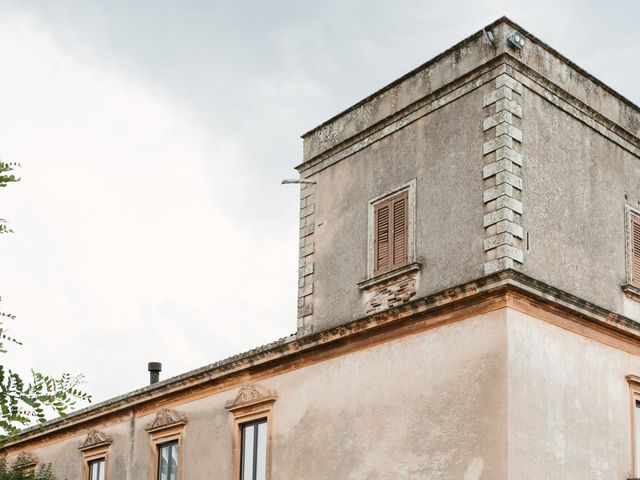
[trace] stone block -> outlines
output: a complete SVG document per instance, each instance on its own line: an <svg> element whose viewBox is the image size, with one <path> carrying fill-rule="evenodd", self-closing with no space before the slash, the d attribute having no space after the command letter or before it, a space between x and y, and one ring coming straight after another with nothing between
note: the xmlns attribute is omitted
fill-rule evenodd
<svg viewBox="0 0 640 480"><path fill-rule="evenodd" d="M498 88L491 92L483 96L483 107L491 105L502 99L506 99L511 100L512 98L512 90L509 88L505 86Z"/></svg>
<svg viewBox="0 0 640 480"><path fill-rule="evenodd" d="M311 203L312 204L307 205L303 208L300 209L300 218L304 218L309 216L313 214L315 210L315 204Z"/></svg>
<svg viewBox="0 0 640 480"><path fill-rule="evenodd" d="M496 150L501 147L506 147L513 148L513 140L510 136L506 135L501 135L494 139L488 141L483 144L483 154L486 155Z"/></svg>
<svg viewBox="0 0 640 480"><path fill-rule="evenodd" d="M490 116L483 121L483 131L485 131L496 126L497 125L504 122L509 124L513 124L513 114L508 111L504 110Z"/></svg>
<svg viewBox="0 0 640 480"><path fill-rule="evenodd" d="M303 199L308 197L314 194L315 192L315 184L302 184L300 191L300 198Z"/></svg>
<svg viewBox="0 0 640 480"><path fill-rule="evenodd" d="M483 224L485 228L489 226L505 220L512 222L514 222L516 213L512 210L507 208L503 208L493 212L485 214L483 218Z"/></svg>
<svg viewBox="0 0 640 480"><path fill-rule="evenodd" d="M496 136L503 135L507 135L521 143L522 141L522 131L514 126L505 122L497 125L496 128Z"/></svg>
<svg viewBox="0 0 640 480"><path fill-rule="evenodd" d="M298 295L299 298L307 296L312 294L313 292L313 283L310 283L305 285L301 288L299 288Z"/></svg>
<svg viewBox="0 0 640 480"><path fill-rule="evenodd" d="M508 245L502 245L496 248L496 255L498 259L506 257L510 258L517 262L522 263L523 261L523 253L521 249Z"/></svg>
<svg viewBox="0 0 640 480"><path fill-rule="evenodd" d="M496 184L499 185L503 183L507 183L507 184L511 185L519 190L522 190L522 178L514 174L504 171L496 174Z"/></svg>
<svg viewBox="0 0 640 480"><path fill-rule="evenodd" d="M498 259L487 262L484 263L484 271L485 275L487 275L500 271L508 269L512 269L515 267L515 263L512 258L507 257L503 257Z"/></svg>
<svg viewBox="0 0 640 480"><path fill-rule="evenodd" d="M306 245L300 247L299 252L299 257L301 258L305 257L314 253L314 244L315 243L311 242L307 244L304 244Z"/></svg>
<svg viewBox="0 0 640 480"><path fill-rule="evenodd" d="M483 199L485 203L505 195L509 196L513 196L514 192L513 186L506 183L502 183L502 184L485 190L483 193Z"/></svg>
<svg viewBox="0 0 640 480"><path fill-rule="evenodd" d="M303 277L312 274L314 270L314 264L313 262L309 262L299 268L299 277Z"/></svg>
<svg viewBox="0 0 640 480"><path fill-rule="evenodd" d="M502 171L514 172L514 163L510 160L504 158L494 162L487 165L483 168L483 178L486 179Z"/></svg>
<svg viewBox="0 0 640 480"><path fill-rule="evenodd" d="M496 153L496 160L508 159L517 165L522 167L523 159L521 154L512 148L504 146L506 147L497 148Z"/></svg>
<svg viewBox="0 0 640 480"><path fill-rule="evenodd" d="M505 86L509 88L515 92L521 95L523 92L523 85L512 77L505 73L504 73L496 77L496 88L499 88Z"/></svg>
<svg viewBox="0 0 640 480"><path fill-rule="evenodd" d="M507 220L503 220L496 223L495 225L497 234L505 232L511 233L515 237L522 239L524 236L523 227L517 224L512 221Z"/></svg>
<svg viewBox="0 0 640 480"><path fill-rule="evenodd" d="M308 236L314 233L315 228L315 224L313 223L308 224L310 225L305 225L304 227L300 228L300 238L303 238Z"/></svg>
<svg viewBox="0 0 640 480"><path fill-rule="evenodd" d="M504 99L499 100L495 103L496 113L505 110L522 119L522 107L514 101L506 98L502 98Z"/></svg>
<svg viewBox="0 0 640 480"><path fill-rule="evenodd" d="M514 241L513 235L507 232L503 232L503 233L489 237L484 239L484 251L490 250L502 245L512 245Z"/></svg>
<svg viewBox="0 0 640 480"><path fill-rule="evenodd" d="M523 206L521 201L514 198L510 196L505 195L497 198L496 201L496 209L508 208L519 214L523 214ZM508 185L507 183L502 185Z"/></svg>
<svg viewBox="0 0 640 480"><path fill-rule="evenodd" d="M304 317L312 314L313 312L313 305L310 303L305 304L305 305L298 309L298 317Z"/></svg>

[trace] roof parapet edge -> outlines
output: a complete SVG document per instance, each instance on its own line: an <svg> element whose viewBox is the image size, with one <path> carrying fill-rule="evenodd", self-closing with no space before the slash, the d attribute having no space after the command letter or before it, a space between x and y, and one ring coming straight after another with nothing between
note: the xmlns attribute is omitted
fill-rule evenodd
<svg viewBox="0 0 640 480"><path fill-rule="evenodd" d="M529 40L533 41L565 63L608 93L615 97L640 113L640 106L635 103L609 86L537 37L506 16L502 16L493 22L487 25L480 30L472 34L434 57L381 88L354 104L341 111L315 127L302 134L300 138L305 138L315 133L344 115L360 107L381 94L406 80L422 70L430 66L454 51L462 47L484 33L485 30L489 30L502 23L507 24L521 33Z"/></svg>

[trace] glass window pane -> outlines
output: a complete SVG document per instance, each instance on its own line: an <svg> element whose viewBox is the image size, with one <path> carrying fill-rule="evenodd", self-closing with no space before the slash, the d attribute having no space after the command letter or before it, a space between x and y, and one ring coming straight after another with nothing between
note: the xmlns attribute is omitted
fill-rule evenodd
<svg viewBox="0 0 640 480"><path fill-rule="evenodd" d="M266 421L258 424L257 441L256 464L256 480L266 480L266 459L267 437L267 425Z"/></svg>
<svg viewBox="0 0 640 480"><path fill-rule="evenodd" d="M170 457L170 473L169 480L177 480L178 458L178 442L172 444L170 448L171 448Z"/></svg>
<svg viewBox="0 0 640 480"><path fill-rule="evenodd" d="M253 480L253 469L254 447L254 432L255 428L254 425L250 425L242 427L242 454L241 467L242 471L241 480Z"/></svg>
<svg viewBox="0 0 640 480"><path fill-rule="evenodd" d="M169 449L167 445L163 445L159 447L159 461L158 476L158 480L169 480Z"/></svg>
<svg viewBox="0 0 640 480"><path fill-rule="evenodd" d="M105 466L104 468L105 460L103 459L100 459L89 462L89 480L104 480L104 474Z"/></svg>

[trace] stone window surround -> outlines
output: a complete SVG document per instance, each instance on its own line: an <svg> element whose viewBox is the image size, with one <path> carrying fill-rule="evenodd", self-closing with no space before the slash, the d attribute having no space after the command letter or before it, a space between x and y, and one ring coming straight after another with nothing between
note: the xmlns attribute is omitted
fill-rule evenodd
<svg viewBox="0 0 640 480"><path fill-rule="evenodd" d="M631 460L632 476L630 476L628 480L636 480L640 459L636 457L638 436L640 433L636 431L637 420L636 415L636 402L640 402L640 376L632 375L626 375L626 379L629 385L630 399L630 417L631 423L630 427L631 441Z"/></svg>
<svg viewBox="0 0 640 480"><path fill-rule="evenodd" d="M90 474L89 465L92 461L104 459L104 478L108 480L108 461L109 451L113 440L108 436L101 432L95 430L88 433L86 438L82 444L78 447L81 451L83 456L83 479L88 480Z"/></svg>
<svg viewBox="0 0 640 480"><path fill-rule="evenodd" d="M159 452L159 446L166 443L178 441L178 466L177 479L179 480L184 477L182 473L183 463L184 437L184 429L187 422L185 417L176 412L165 409L158 413L155 420L145 428L150 435L150 445L152 452L153 465L151 469L151 473L150 480L157 480L158 476ZM159 426L154 427L158 420L163 414L167 420L161 421Z"/></svg>
<svg viewBox="0 0 640 480"><path fill-rule="evenodd" d="M234 400L229 402L225 408L229 411L232 416L233 425L232 430L232 465L233 479L240 479L240 474L242 427L244 424L260 420L266 420L267 426L266 463L266 472L265 479L268 480L272 479L271 472L271 455L273 432L272 408L277 398L276 394L257 385L249 383L241 387L240 391Z"/></svg>
<svg viewBox="0 0 640 480"><path fill-rule="evenodd" d="M401 186L370 199L368 203L367 242L367 278L358 284L358 288L366 288L378 283L403 274L410 270L415 270L420 268L420 264L416 262L416 237L415 233L416 225L416 177ZM408 228L407 251L407 264L374 277L375 257L375 206L391 197L407 191L408 204L407 211Z"/></svg>
<svg viewBox="0 0 640 480"><path fill-rule="evenodd" d="M91 462L98 460L104 460L104 478L108 480L108 456L110 444L98 446L83 451L83 478L88 480L90 475L89 466Z"/></svg>

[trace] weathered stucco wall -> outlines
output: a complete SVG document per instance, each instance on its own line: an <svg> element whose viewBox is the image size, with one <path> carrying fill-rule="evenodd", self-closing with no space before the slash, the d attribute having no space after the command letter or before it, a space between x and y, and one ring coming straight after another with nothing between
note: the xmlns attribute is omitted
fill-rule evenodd
<svg viewBox="0 0 640 480"><path fill-rule="evenodd" d="M367 278L368 233L368 201L397 188L416 178L416 259L423 264L416 290L416 298L477 278L483 274L482 172L482 96L491 87L487 85L441 108L313 176L317 182L315 192L315 244L313 284L313 324L315 332L365 316L364 297L357 284Z"/></svg>
<svg viewBox="0 0 640 480"><path fill-rule="evenodd" d="M273 410L272 479L298 478L312 480L405 478L410 479L432 478L458 480L501 479L506 475L506 313L501 310L403 338L258 381L278 394ZM183 479L231 479L231 416L223 406L238 393L235 389L171 407L187 416L183 446ZM152 414L135 419L131 440L131 421L123 417L120 423L97 427L113 437L108 466L110 479L145 480L149 478L152 460L149 435L143 427L154 418ZM45 447L32 449L42 462L52 462L59 480L81 480L82 454L77 448L83 437L78 436Z"/></svg>
<svg viewBox="0 0 640 480"><path fill-rule="evenodd" d="M508 313L509 467L509 478L516 480L563 479L586 479L595 480L624 479L632 477L631 431L631 402L626 375L640 373L640 358L510 309Z"/></svg>
<svg viewBox="0 0 640 480"><path fill-rule="evenodd" d="M640 204L640 159L531 91L526 90L522 100L526 117L523 121L524 136L523 149L525 160L522 171L524 185L522 194L524 207L523 224L529 236L529 250L524 252L524 273L613 311L640 319L631 307L625 305L625 297L620 287L626 280L626 260L625 203L637 208Z"/></svg>
<svg viewBox="0 0 640 480"><path fill-rule="evenodd" d="M481 31L305 135L304 163L298 167L302 177L318 182L303 192L301 234L298 333L303 335L350 321L369 311L355 285L367 277L366 201L415 177L418 191L417 260L425 262L414 293L416 298L504 268L513 268L640 322L640 304L624 296L619 287L626 282L624 204L640 207L640 109L506 18L486 27L496 39L492 46ZM510 45L508 38L518 30L528 38L521 50ZM482 192L482 150L493 174L486 173L486 192ZM482 96L490 90L493 85L495 98L482 113ZM493 80L501 68L511 85L506 88ZM498 111L498 120L482 134L483 121ZM416 112L446 104L414 122ZM487 243L483 245L481 226L485 212L487 224ZM497 106L500 102L514 103L513 107ZM508 152L496 152L500 146L511 148Z"/></svg>

